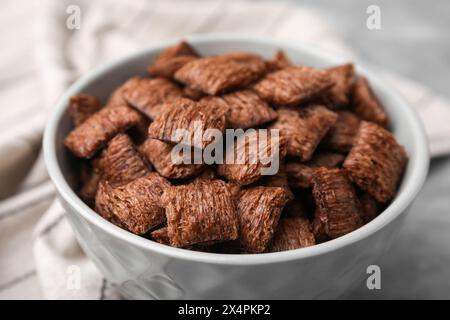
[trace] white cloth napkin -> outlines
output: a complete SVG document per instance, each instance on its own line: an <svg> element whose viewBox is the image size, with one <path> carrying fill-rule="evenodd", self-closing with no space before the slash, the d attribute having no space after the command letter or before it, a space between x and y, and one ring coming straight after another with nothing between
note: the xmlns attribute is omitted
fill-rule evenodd
<svg viewBox="0 0 450 320"><path fill-rule="evenodd" d="M7 36L15 49L0 52L0 72L0 82L15 80L9 91L1 91L0 144L0 196L8 195L23 178L32 162L36 164L14 196L0 202L0 298L97 299L118 299L117 294L79 247L64 215L64 211L57 200L53 200L53 188L45 172L41 157L36 157L46 116L56 100L73 81L96 66L167 38L182 37L194 33L217 32L232 32L264 35L311 43L348 56L350 61L354 58L350 50L338 40L319 13L291 2L249 1L202 1L198 0L146 1L142 0L126 1L110 0L91 1L41 0L38 7L29 6L27 1L10 1L3 4L0 12L8 12L8 19L0 19L0 33L7 27L18 34ZM450 103L418 84L384 71L386 79L394 85L420 114L425 124L430 141L432 156L450 154L450 128L447 124L450 117ZM70 30L66 27L68 5L77 5L81 10L80 29ZM81 271L81 288L74 288L68 283L74 267ZM25 23L11 25L16 19ZM21 64L12 64L20 59ZM26 40L19 36L26 35Z"/></svg>

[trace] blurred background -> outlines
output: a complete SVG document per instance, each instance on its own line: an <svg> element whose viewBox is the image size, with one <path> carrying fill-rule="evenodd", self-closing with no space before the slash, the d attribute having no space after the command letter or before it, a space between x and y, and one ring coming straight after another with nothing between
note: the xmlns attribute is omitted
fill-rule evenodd
<svg viewBox="0 0 450 320"><path fill-rule="evenodd" d="M414 205L401 234L389 254L379 259L382 275L382 290L368 290L364 283L359 283L352 292L343 292L342 298L382 299L397 298L450 298L450 199L449 195L450 178L450 111L448 102L450 98L450 2L446 0L425 1L421 0L373 0L235 1L170 0L162 1L113 1L1 0L0 6L0 124L0 299L89 298L105 297L105 280L94 271L72 238L68 237L57 247L48 237L54 225L66 224L63 218L53 219L48 207L54 207L53 192L40 156L40 144L46 117L55 101L74 80L96 66L167 38L180 37L193 33L218 32L233 32L263 35L310 43L367 64L386 76L418 109L425 122L434 149L429 176L424 188ZM64 280L67 253L93 274L86 291L72 296L59 288ZM366 24L374 6L380 10L378 25L375 29Z"/></svg>

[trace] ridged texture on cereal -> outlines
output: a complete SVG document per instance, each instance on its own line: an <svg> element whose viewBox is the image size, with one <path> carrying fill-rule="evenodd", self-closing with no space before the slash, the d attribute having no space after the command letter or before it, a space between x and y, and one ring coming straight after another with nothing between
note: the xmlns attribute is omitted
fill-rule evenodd
<svg viewBox="0 0 450 320"><path fill-rule="evenodd" d="M351 180L361 188L370 194L378 201L382 203L386 203L393 198L407 162L407 155L403 147L395 139L391 133L374 123L362 121L353 146L343 165L348 172Z"/></svg>
<svg viewBox="0 0 450 320"><path fill-rule="evenodd" d="M280 129L280 135L285 137L287 144L287 156L297 158L301 161L307 161L311 158L316 148L329 129L337 119L337 114L322 106L318 105L313 105L308 107L297 110L288 108L282 108L278 110L278 119L270 127L270 129Z"/></svg>
<svg viewBox="0 0 450 320"><path fill-rule="evenodd" d="M330 237L327 233L327 225L328 217L326 213L318 210L316 210L315 214L314 219L312 222L312 231L314 235L316 244L321 243L328 241L329 239L330 241Z"/></svg>
<svg viewBox="0 0 450 320"><path fill-rule="evenodd" d="M352 93L352 110L363 120L373 122L383 127L387 127L389 123L387 114L385 112L384 108L370 87L369 83L367 79L361 76L356 82L353 88Z"/></svg>
<svg viewBox="0 0 450 320"><path fill-rule="evenodd" d="M82 123L88 118L96 112L101 109L101 105L99 100L95 96L80 94L82 95L75 95L70 98L69 110L69 114L73 123L74 127L78 126Z"/></svg>
<svg viewBox="0 0 450 320"><path fill-rule="evenodd" d="M196 244L217 241L221 241L234 240L238 238L238 220L235 205L230 192L225 182L218 180L213 180L188 184L169 188L164 194L163 200L166 210L168 233L171 245L177 247L184 247Z"/></svg>
<svg viewBox="0 0 450 320"><path fill-rule="evenodd" d="M168 234L168 228L166 227L164 227L153 231L150 233L151 239L159 243L167 245L170 245L170 240Z"/></svg>
<svg viewBox="0 0 450 320"><path fill-rule="evenodd" d="M255 93L249 90L243 90L223 95L222 97L209 97L204 100L209 101L213 101L217 100L216 103L222 103L224 108L226 109L226 124L227 128L243 128L243 129L260 126L265 123L273 121L277 118L277 113L263 100Z"/></svg>
<svg viewBox="0 0 450 320"><path fill-rule="evenodd" d="M297 105L309 101L331 87L334 83L329 74L325 71L303 66L291 66L272 73L271 73L254 85L254 90L264 99L271 103L278 105Z"/></svg>
<svg viewBox="0 0 450 320"><path fill-rule="evenodd" d="M103 108L91 116L68 134L64 141L65 146L78 157L86 158L90 158L113 137L118 133L134 125L138 124L142 116L127 106L121 105Z"/></svg>
<svg viewBox="0 0 450 320"><path fill-rule="evenodd" d="M337 111L338 117L335 123L331 127L326 135L324 139L324 145L328 148L335 151L340 152L346 153L352 148L354 140L359 128L360 120L354 113L347 111Z"/></svg>
<svg viewBox="0 0 450 320"><path fill-rule="evenodd" d="M315 170L312 181L313 189L313 193L317 209L320 213L325 215L325 231L328 236L332 238L336 238L346 234L358 228L362 225L362 221L360 217L361 213L361 205L350 182L344 170L340 169L332 169L321 167Z"/></svg>
<svg viewBox="0 0 450 320"><path fill-rule="evenodd" d="M315 239L311 229L310 223L308 219L304 217L288 217L280 219L279 223L272 242L268 250L270 252L276 252L296 249L311 246L315 244Z"/></svg>
<svg viewBox="0 0 450 320"><path fill-rule="evenodd" d="M169 101L174 98L182 97L182 91L176 84L166 79L161 78L147 79L137 77L133 77L129 82L123 92L123 96L127 103L144 114L150 117L152 108L159 104Z"/></svg>
<svg viewBox="0 0 450 320"><path fill-rule="evenodd" d="M135 179L146 175L150 170L140 153L138 152L136 147L131 140L126 134L118 134L110 141L107 147L103 152L99 161L99 166L101 171L102 179L106 180L113 187L125 184Z"/></svg>
<svg viewBox="0 0 450 320"><path fill-rule="evenodd" d="M289 194L283 188L260 186L241 190L240 197L238 203L238 213L240 229L240 241L242 249L248 252L264 252L268 247L276 229L283 209L287 202L291 199Z"/></svg>
<svg viewBox="0 0 450 320"><path fill-rule="evenodd" d="M326 70L326 71L334 82L336 84L331 87L328 91L324 93L323 99L332 107L337 109L349 106L350 102L350 96L351 90L355 82L356 76L355 70L353 64L346 64L334 67L333 67Z"/></svg>
<svg viewBox="0 0 450 320"><path fill-rule="evenodd" d="M327 152L321 152L315 154L311 160L303 163L297 162L288 162L286 165L286 171L289 178L288 180L290 185L295 188L307 188L311 187L312 178L314 173L315 168L321 167L334 168L338 167L344 162L345 156L337 153Z"/></svg>
<svg viewBox="0 0 450 320"><path fill-rule="evenodd" d="M185 101L189 99L180 99L173 102L173 107L168 108L157 116L155 120L149 127L149 137L169 142L177 143L182 142L183 136L174 137L177 130L181 129L187 132L189 141L184 141L183 143L203 150L206 146L215 141L214 137L209 137L204 136L207 129L215 129L223 133L225 129L225 117L224 112L219 112L206 103L202 102L193 102L187 103L181 107L181 100ZM200 138L204 137L204 139L197 140L195 132L200 132Z"/></svg>
<svg viewBox="0 0 450 320"><path fill-rule="evenodd" d="M159 174L167 178L178 179L188 178L197 175L203 170L204 166L203 164L193 164L194 159L192 154L191 162L185 164L181 162L181 155L180 158L180 163L178 163L178 159L172 159L171 154L173 147L171 144L155 139L149 138L140 147L140 151L144 154Z"/></svg>
<svg viewBox="0 0 450 320"><path fill-rule="evenodd" d="M217 170L218 174L230 181L242 185L247 185L256 181L269 173L267 167L275 168L277 160L280 167L285 151L285 143L282 137L277 138L268 131L267 134L263 134L259 131L249 131L244 134L239 136L233 144L229 144L225 156L224 163L218 165Z"/></svg>
<svg viewBox="0 0 450 320"><path fill-rule="evenodd" d="M244 87L255 81L261 76L264 70L260 70L257 63L253 60L249 58L245 59L241 57L214 56L205 58L197 59L186 64L175 73L175 79L190 87L204 92L211 95L215 95L233 89Z"/></svg>
<svg viewBox="0 0 450 320"><path fill-rule="evenodd" d="M148 73L153 77L157 77L172 78L175 72L187 63L194 60L194 59L198 58L198 55L194 48L192 48L186 41L182 41L178 43L163 50L153 63L151 63L147 69Z"/></svg>
<svg viewBox="0 0 450 320"><path fill-rule="evenodd" d="M275 54L270 60L266 61L266 67L268 72L272 72L280 70L286 68L291 65L291 63L289 59L283 50L278 50Z"/></svg>
<svg viewBox="0 0 450 320"><path fill-rule="evenodd" d="M164 178L153 172L145 176L132 181L127 184L114 188L109 183L102 181L97 192L95 208L98 213L114 223L118 222L130 231L136 234L143 234L163 223L166 219L164 209L161 205L161 198L164 191L169 187L169 183Z"/></svg>

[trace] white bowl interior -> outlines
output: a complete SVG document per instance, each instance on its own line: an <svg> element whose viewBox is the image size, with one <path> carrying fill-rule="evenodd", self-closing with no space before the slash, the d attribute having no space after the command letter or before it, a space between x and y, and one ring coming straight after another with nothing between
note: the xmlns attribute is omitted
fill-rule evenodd
<svg viewBox="0 0 450 320"><path fill-rule="evenodd" d="M95 70L90 74L76 82L61 99L49 121L44 140L45 157L49 172L61 195L80 209L80 213L91 222L99 224L99 217L81 201L69 187L74 185L76 173L72 165L73 159L63 145L63 139L72 127L66 110L70 96L79 93L92 94L105 102L110 93L118 86L133 75L145 76L145 71L148 64L164 47L173 43L172 40L157 46L117 62L111 63ZM311 247L286 252L262 254L266 256L271 255L280 259L301 251L305 254L317 254L358 240L374 232L388 223L408 207L418 192L426 176L428 165L428 150L423 128L415 113L393 89L366 69L357 66L358 73L368 76L375 92L384 105L392 123L392 130L399 142L405 146L410 158L398 193L394 201L379 217L356 231L337 239ZM210 35L193 37L188 39L202 55L212 55L232 51L247 51L257 53L267 58L271 57L277 49L282 48L293 62L316 67L325 67L347 62L345 58L330 54L308 45L296 44L245 36ZM163 246L121 230L104 220L103 227L112 232L119 232L124 239L146 246L159 246L161 251L169 254L185 250ZM190 252L189 257L202 256L213 259L212 256L223 256L218 254Z"/></svg>

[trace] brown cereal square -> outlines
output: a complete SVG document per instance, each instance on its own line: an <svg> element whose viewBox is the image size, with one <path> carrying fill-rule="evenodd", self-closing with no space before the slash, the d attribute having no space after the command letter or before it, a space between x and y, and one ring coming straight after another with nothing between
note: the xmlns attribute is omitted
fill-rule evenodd
<svg viewBox="0 0 450 320"><path fill-rule="evenodd" d="M227 128L243 128L243 129L260 126L261 125L274 120L277 118L277 113L263 100L255 93L249 90L243 90L223 95L222 97L209 97L202 99L205 101L211 101L219 106L220 103L226 111L225 115L226 119Z"/></svg>
<svg viewBox="0 0 450 320"><path fill-rule="evenodd" d="M373 122L383 127L387 127L389 122L383 106L374 93L371 88L368 81L366 77L362 77L358 79L353 87L352 94L352 109L355 114L363 120Z"/></svg>
<svg viewBox="0 0 450 320"><path fill-rule="evenodd" d="M194 160L191 156L191 162L185 163L178 163L177 159L172 159L171 153L172 151L173 145L159 140L149 138L140 147L140 151L144 154L159 174L166 178L177 179L182 179L192 177L198 174L203 170L204 166L203 164L194 164ZM183 160L180 155L180 161Z"/></svg>
<svg viewBox="0 0 450 320"><path fill-rule="evenodd" d="M348 171L350 179L363 190L369 193L378 201L382 203L386 203L393 198L407 162L407 155L403 147L395 139L392 134L385 129L374 123L362 121L352 149L346 159L343 166Z"/></svg>
<svg viewBox="0 0 450 320"><path fill-rule="evenodd" d="M182 91L176 84L166 79L161 78L147 79L135 77L130 80L130 82L122 92L123 97L128 104L144 114L150 117L151 109L156 106L163 103L182 96Z"/></svg>
<svg viewBox="0 0 450 320"><path fill-rule="evenodd" d="M225 156L224 163L218 165L217 170L218 174L230 181L242 185L247 185L255 182L265 175L266 171L272 164L275 165L277 160L280 167L285 151L285 143L283 137L272 137L270 131L263 135L260 131L252 130L238 136L235 143L227 145ZM267 158L263 160L260 156Z"/></svg>
<svg viewBox="0 0 450 320"><path fill-rule="evenodd" d="M183 142L183 143L203 150L206 146L215 141L214 137L205 137L198 142L196 132L200 132L203 137L208 129L215 129L221 132L225 131L225 116L223 112L219 112L206 103L192 101L183 105L188 99L179 99L172 102L172 107L166 109L166 111L161 113L149 127L149 137L168 142L176 143ZM174 136L178 129L184 130L190 137L185 137L190 141L183 141L183 136Z"/></svg>
<svg viewBox="0 0 450 320"><path fill-rule="evenodd" d="M105 181L100 182L96 197L95 209L102 216L114 223L119 223L127 229L136 234L143 234L163 223L166 218L164 213L164 209L161 205L161 198L164 192L170 185L164 178L153 172L147 175L115 188Z"/></svg>
<svg viewBox="0 0 450 320"><path fill-rule="evenodd" d="M304 66L291 66L272 73L271 73L254 85L254 89L260 97L276 105L297 105L311 100L318 95L332 87L334 83L329 74L325 71Z"/></svg>
<svg viewBox="0 0 450 320"><path fill-rule="evenodd" d="M136 147L131 140L126 134L118 134L110 141L106 149L103 151L99 161L99 167L101 171L102 179L106 180L111 186L115 187L129 182L135 179L146 175L150 170L140 153L138 152Z"/></svg>
<svg viewBox="0 0 450 320"><path fill-rule="evenodd" d="M164 193L163 200L166 210L168 233L171 245L177 247L184 247L196 244L217 241L221 241L234 240L238 238L238 220L235 205L230 192L225 182L218 180L212 180L171 187Z"/></svg>
<svg viewBox="0 0 450 320"><path fill-rule="evenodd" d="M276 252L296 249L311 246L315 244L315 239L311 229L310 223L308 219L304 217L288 217L280 219L279 223L272 242L268 249L269 252Z"/></svg>
<svg viewBox="0 0 450 320"><path fill-rule="evenodd" d="M286 203L290 200L290 196L283 188L271 187L263 187L259 186L241 190L240 197L238 203L238 213L240 229L240 240L241 246L245 251L257 253L265 251L269 245L276 230L281 213Z"/></svg>
<svg viewBox="0 0 450 320"><path fill-rule="evenodd" d="M68 134L64 141L65 146L74 154L79 157L86 158L90 158L103 146L118 133L140 122L141 115L127 106L121 105L116 106L103 108L91 116Z"/></svg>
<svg viewBox="0 0 450 320"><path fill-rule="evenodd" d="M325 92L323 98L328 104L337 109L349 106L350 102L350 94L356 78L355 68L354 68L353 64L346 64L334 67L333 67L326 70L335 84L335 85Z"/></svg>
<svg viewBox="0 0 450 320"><path fill-rule="evenodd" d="M360 120L354 113L347 111L337 111L338 116L336 122L331 126L324 139L324 145L328 148L334 151L346 153L352 148L354 140L359 128Z"/></svg>
<svg viewBox="0 0 450 320"><path fill-rule="evenodd" d="M327 152L321 152L315 154L311 160L304 163L296 162L288 162L286 165L286 171L288 175L289 179L288 180L290 185L295 188L307 188L311 187L312 177L313 177L315 168L321 167L334 168L338 167L344 162L345 158L343 155L335 153Z"/></svg>
<svg viewBox="0 0 450 320"><path fill-rule="evenodd" d="M234 89L243 87L257 80L262 75L261 71L257 70L254 63L249 63L230 59L219 56L214 56L205 58L197 59L186 64L175 73L175 79L194 89L200 90L208 94L213 95Z"/></svg>
<svg viewBox="0 0 450 320"><path fill-rule="evenodd" d="M332 238L336 238L346 234L358 228L362 225L362 221L360 217L361 213L361 205L351 184L344 170L340 169L332 169L321 167L315 170L312 181L314 198L318 211L326 217L321 221L325 221L325 230L327 235Z"/></svg>
<svg viewBox="0 0 450 320"><path fill-rule="evenodd" d="M283 50L278 50L275 54L270 60L266 61L266 67L268 72L272 72L280 70L288 67L292 64L291 62Z"/></svg>
<svg viewBox="0 0 450 320"><path fill-rule="evenodd" d="M192 48L186 41L182 41L174 45L163 50L153 63L150 64L147 69L148 73L153 77L172 78L175 72L187 63L194 60L198 58L198 55L194 48Z"/></svg>
<svg viewBox="0 0 450 320"><path fill-rule="evenodd" d="M168 234L168 228L166 227L164 227L153 231L150 233L151 239L159 243L167 245L170 245L170 240Z"/></svg>
<svg viewBox="0 0 450 320"><path fill-rule="evenodd" d="M100 110L102 106L101 105L99 100L95 97L90 95L81 94L79 95L75 95L70 98L69 109L69 114L72 120L74 127L78 126L88 118L96 112Z"/></svg>
<svg viewBox="0 0 450 320"><path fill-rule="evenodd" d="M280 130L280 135L284 136L287 142L287 156L300 159L300 161L307 161L311 158L316 148L329 129L337 119L337 114L322 106L318 105L312 105L305 108L299 109L282 108L278 110L278 119L269 128Z"/></svg>

